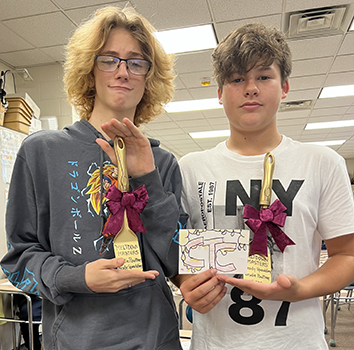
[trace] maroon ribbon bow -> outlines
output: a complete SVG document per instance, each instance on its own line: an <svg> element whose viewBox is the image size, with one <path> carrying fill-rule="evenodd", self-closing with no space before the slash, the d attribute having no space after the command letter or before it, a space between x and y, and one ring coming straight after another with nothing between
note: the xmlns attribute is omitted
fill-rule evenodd
<svg viewBox="0 0 354 350"><path fill-rule="evenodd" d="M246 204L244 210L243 218L247 218L246 224L251 228L254 233L253 241L251 247L250 255L258 253L268 257L267 246L267 228L268 228L281 252L284 252L285 247L288 245L296 245L278 226L282 226L283 228L287 214L283 212L286 208L278 199L268 208L263 208L259 211L250 205Z"/></svg>
<svg viewBox="0 0 354 350"><path fill-rule="evenodd" d="M132 231L146 233L146 231L139 215L147 205L149 197L146 189L144 185L141 185L132 192L122 192L115 186L112 184L107 192L106 197L108 200L107 205L111 213L105 226L102 234L107 237L111 237L116 235L121 230L124 217L124 212L126 210L129 227Z"/></svg>

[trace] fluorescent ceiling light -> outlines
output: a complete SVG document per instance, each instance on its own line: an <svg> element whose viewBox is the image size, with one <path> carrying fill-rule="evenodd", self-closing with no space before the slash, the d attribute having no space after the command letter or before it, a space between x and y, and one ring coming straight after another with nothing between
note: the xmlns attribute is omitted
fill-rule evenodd
<svg viewBox="0 0 354 350"><path fill-rule="evenodd" d="M189 133L190 136L195 139L200 138L206 138L219 137L223 137L230 136L230 130L228 129L226 130L218 130L202 132L193 132Z"/></svg>
<svg viewBox="0 0 354 350"><path fill-rule="evenodd" d="M354 20L353 18L351 25L349 29L349 31L353 31L354 29Z"/></svg>
<svg viewBox="0 0 354 350"><path fill-rule="evenodd" d="M319 145L330 146L341 145L347 141L345 140L331 140L333 141L328 141L312 142L306 142L309 144L314 144Z"/></svg>
<svg viewBox="0 0 354 350"><path fill-rule="evenodd" d="M154 33L155 36L159 41L167 53L175 53L195 51L208 49L215 48L217 44L215 33L211 24L206 25L163 31Z"/></svg>
<svg viewBox="0 0 354 350"><path fill-rule="evenodd" d="M312 123L308 123L305 128L305 130L324 129L328 128L332 128L347 127L354 126L354 120L339 120L341 121L322 122Z"/></svg>
<svg viewBox="0 0 354 350"><path fill-rule="evenodd" d="M219 103L219 102L218 98L211 98L209 99L190 100L182 101L177 101L168 103L165 107L166 112L169 113L183 112L190 111L206 110L215 109L219 109L223 107Z"/></svg>
<svg viewBox="0 0 354 350"><path fill-rule="evenodd" d="M353 96L354 94L354 85L341 85L343 86L338 86L324 87L321 92L319 98L329 98L336 97Z"/></svg>

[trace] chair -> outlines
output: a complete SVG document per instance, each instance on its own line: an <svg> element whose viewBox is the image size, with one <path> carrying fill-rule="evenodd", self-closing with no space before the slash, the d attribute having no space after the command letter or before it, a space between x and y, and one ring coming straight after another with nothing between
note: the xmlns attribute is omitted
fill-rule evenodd
<svg viewBox="0 0 354 350"><path fill-rule="evenodd" d="M340 291L330 295L323 297L323 310L324 320L326 320L325 316L329 305L331 306L331 337L329 343L330 347L336 347L335 335L335 329L338 311L340 310L342 305L347 305L349 311L350 310L350 306L354 301L353 291L354 289L354 282ZM329 331L326 326L325 328L325 334Z"/></svg>
<svg viewBox="0 0 354 350"><path fill-rule="evenodd" d="M8 283L7 279L5 280L0 280L0 295L5 294L10 296L10 305L11 315L9 316L0 317L0 321L5 321L13 324L12 328L13 348L17 350L18 346L16 338L15 323L23 323L28 325L29 335L29 350L33 350L34 346L33 331L33 324L42 324L42 321L33 321L32 299L31 299L30 295L15 287L6 283ZM16 312L17 306L15 300L16 295L22 296L26 299L28 316L27 320L22 320L17 317Z"/></svg>

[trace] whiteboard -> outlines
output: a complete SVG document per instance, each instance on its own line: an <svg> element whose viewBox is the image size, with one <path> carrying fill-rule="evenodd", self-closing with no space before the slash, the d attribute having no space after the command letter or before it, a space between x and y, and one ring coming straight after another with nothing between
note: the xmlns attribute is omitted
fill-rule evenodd
<svg viewBox="0 0 354 350"><path fill-rule="evenodd" d="M0 191L0 257L3 257L7 251L6 235L5 228L5 216L6 206L8 195L9 184L11 179L12 172L17 153L20 146L23 140L27 135L5 127L0 127L0 158L1 168ZM0 270L0 278L3 278L2 270Z"/></svg>

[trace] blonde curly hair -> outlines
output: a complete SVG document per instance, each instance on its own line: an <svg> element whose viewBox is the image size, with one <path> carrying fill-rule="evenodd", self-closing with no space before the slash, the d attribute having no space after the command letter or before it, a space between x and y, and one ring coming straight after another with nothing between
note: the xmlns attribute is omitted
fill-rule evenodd
<svg viewBox="0 0 354 350"><path fill-rule="evenodd" d="M68 99L82 119L89 120L93 110L96 90L95 89L93 70L94 69L95 59L106 42L112 29L117 28L126 29L139 42L144 59L148 60L153 63L145 79L145 92L136 109L134 120L136 126L149 122L164 111L163 105L167 104L172 99L174 91L173 81L175 77L173 69L174 59L173 55L168 55L154 36L155 29L149 22L132 8L105 7L98 10L84 23L75 31L67 46L67 53L64 65L64 82Z"/></svg>

